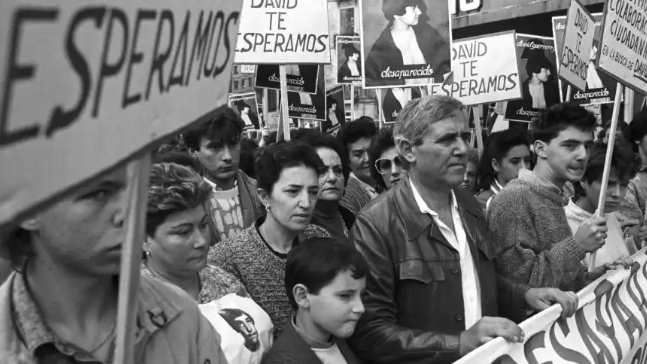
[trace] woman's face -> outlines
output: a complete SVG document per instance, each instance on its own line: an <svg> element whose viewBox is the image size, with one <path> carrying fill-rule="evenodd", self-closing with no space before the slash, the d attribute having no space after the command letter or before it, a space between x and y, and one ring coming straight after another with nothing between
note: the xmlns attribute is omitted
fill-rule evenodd
<svg viewBox="0 0 647 364"><path fill-rule="evenodd" d="M396 15L395 17L400 19L403 23L410 26L414 26L418 24L419 18L421 14L421 12L418 6L407 6L405 10L405 14L403 15Z"/></svg>
<svg viewBox="0 0 647 364"><path fill-rule="evenodd" d="M210 244L209 225L208 219L210 218L202 204L196 207L169 215L164 222L157 227L153 236L149 236L144 244L144 249L148 254L149 264L153 264L167 273L177 276L186 276L194 274L203 269L207 263L207 255Z"/></svg>
<svg viewBox="0 0 647 364"><path fill-rule="evenodd" d="M612 167L610 172L604 208L604 213L611 213L620 210L620 205L624 198L629 184L629 179L621 180L618 175L615 167ZM586 198L590 200L589 202L591 206L598 207L599 198L601 190L601 181L599 180L592 183L581 182L586 191Z"/></svg>
<svg viewBox="0 0 647 364"><path fill-rule="evenodd" d="M268 207L268 214L282 226L293 232L300 232L304 230L310 222L317 199L319 189L317 172L314 169L302 166L287 168L281 171L279 178L274 185L270 194L260 188L258 191L259 197L265 206Z"/></svg>
<svg viewBox="0 0 647 364"><path fill-rule="evenodd" d="M519 170L523 168L530 169L530 150L528 146L524 145L518 145L511 148L508 152L502 159L500 163L494 159L492 159L493 168L497 173L497 178L500 184L504 185L517 178L518 178Z"/></svg>
<svg viewBox="0 0 647 364"><path fill-rule="evenodd" d="M319 184L320 190L319 195L319 199L329 201L333 200L340 201L344 192L345 181L343 173L343 167L339 155L332 149L323 147L325 148L318 148L317 153L327 168L327 171L319 177Z"/></svg>
<svg viewBox="0 0 647 364"><path fill-rule="evenodd" d="M400 158L397 153L395 147L390 147L381 153L380 158L376 161L376 165L375 167L382 177L387 189L389 189L404 177L404 171L401 167Z"/></svg>

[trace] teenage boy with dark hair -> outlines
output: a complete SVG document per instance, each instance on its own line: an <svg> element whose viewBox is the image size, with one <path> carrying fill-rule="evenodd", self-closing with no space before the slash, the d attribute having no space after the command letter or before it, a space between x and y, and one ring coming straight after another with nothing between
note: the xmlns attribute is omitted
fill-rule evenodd
<svg viewBox="0 0 647 364"><path fill-rule="evenodd" d="M210 204L212 244L232 238L266 214L256 196L256 181L239 169L241 150L241 141L244 123L231 107L224 106L216 110L214 117L184 134L184 141L190 152L202 164L205 178L213 188L213 193Z"/></svg>
<svg viewBox="0 0 647 364"><path fill-rule="evenodd" d="M545 110L538 119L533 120L531 135L537 160L534 170L531 174L521 176L507 185L493 200L487 213L488 226L497 249L497 268L501 274L534 287L554 287L566 291L577 291L587 283L586 270L580 263L586 254L597 251L605 242L607 229L605 219L593 217L584 222L574 236L571 231L564 210L565 201L563 189L565 182L579 182L584 175L593 142L593 133L596 121L595 116L582 107L573 103L562 103Z"/></svg>
<svg viewBox="0 0 647 364"><path fill-rule="evenodd" d="M368 117L362 117L344 125L337 134L338 140L343 144L347 151L350 160L350 164L352 172L348 180L345 194L340 204L345 207L357 215L362 208L378 195L375 190L376 184L370 173L368 153L367 152L373 138L377 134L378 130L373 120Z"/></svg>
<svg viewBox="0 0 647 364"><path fill-rule="evenodd" d="M283 334L275 343L263 364L354 364L359 362L344 340L353 334L356 324L365 310L361 298L365 288L368 265L362 255L353 247L330 238L312 238L293 248L288 255L285 276L285 284L288 297L297 313L284 327Z"/></svg>

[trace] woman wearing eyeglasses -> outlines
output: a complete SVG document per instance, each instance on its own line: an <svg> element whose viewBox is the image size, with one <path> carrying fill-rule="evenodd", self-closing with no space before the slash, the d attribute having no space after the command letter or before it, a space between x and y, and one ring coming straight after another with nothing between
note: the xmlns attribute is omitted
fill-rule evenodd
<svg viewBox="0 0 647 364"><path fill-rule="evenodd" d="M369 157L369 165L371 176L376 182L377 186L376 190L381 193L389 189L397 183L404 177L406 172L402 167L402 161L398 155L395 146L393 138L393 132L391 128L382 128L379 132L371 144L368 151Z"/></svg>

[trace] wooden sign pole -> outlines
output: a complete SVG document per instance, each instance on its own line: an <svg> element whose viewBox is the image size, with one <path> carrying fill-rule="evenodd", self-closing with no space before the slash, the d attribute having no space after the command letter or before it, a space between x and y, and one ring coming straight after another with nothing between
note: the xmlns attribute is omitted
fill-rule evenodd
<svg viewBox="0 0 647 364"><path fill-rule="evenodd" d="M288 104L287 80L286 67L285 65L280 65L280 89L281 109L281 113L283 121L283 133L285 142L290 140L290 124Z"/></svg>
<svg viewBox="0 0 647 364"><path fill-rule="evenodd" d="M356 85L352 84L350 86L350 101L351 107L350 105L351 110L350 111L350 115L351 121L355 120L355 86Z"/></svg>
<svg viewBox="0 0 647 364"><path fill-rule="evenodd" d="M381 93L381 89L376 89L375 91L377 96L378 106L378 113L379 125L379 129L383 129L382 128L384 124L384 120L382 104Z"/></svg>
<svg viewBox="0 0 647 364"><path fill-rule="evenodd" d="M263 94L262 98L263 106L263 113L264 127L266 128L268 124L269 116L268 94L268 90L267 88L263 88Z"/></svg>
<svg viewBox="0 0 647 364"><path fill-rule="evenodd" d="M567 87L565 99L565 102L570 102L572 90L572 86L569 84L568 83Z"/></svg>
<svg viewBox="0 0 647 364"><path fill-rule="evenodd" d="M480 121L481 115L481 105L472 106L472 110L474 119L476 134L477 146L479 155L479 159L482 156L484 148L483 143L481 120Z"/></svg>
<svg viewBox="0 0 647 364"><path fill-rule="evenodd" d="M118 309L116 326L117 332L115 358L115 364L134 364L134 347L138 296L140 284L140 265L142 254L142 245L145 235L146 207L151 159L151 153L146 153L141 159L133 161L128 165L129 195L128 216L126 224L126 238L122 253L119 283Z"/></svg>

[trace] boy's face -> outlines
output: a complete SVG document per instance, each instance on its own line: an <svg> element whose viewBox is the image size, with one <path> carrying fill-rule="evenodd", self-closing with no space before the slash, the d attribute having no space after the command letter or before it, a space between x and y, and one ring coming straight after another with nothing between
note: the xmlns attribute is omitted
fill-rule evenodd
<svg viewBox="0 0 647 364"><path fill-rule="evenodd" d="M228 180L235 177L238 169L240 158L240 139L232 140L228 142L221 140L213 140L203 137L200 143L200 149L197 153L197 157L210 175L219 180Z"/></svg>
<svg viewBox="0 0 647 364"><path fill-rule="evenodd" d="M543 157L550 167L553 175L556 179L564 182L568 181L575 182L580 181L584 174L590 153L590 149L593 143L593 135L592 131L584 131L570 125L568 128L560 132L558 136L547 143L541 142L537 142L536 146L543 150Z"/></svg>
<svg viewBox="0 0 647 364"><path fill-rule="evenodd" d="M313 322L322 330L338 338L349 338L353 333L357 323L364 311L364 306L362 302L361 296L365 289L366 283L366 278L356 279L352 277L352 272L348 270L338 274L332 282L320 290L318 294L309 294L310 307L309 311Z"/></svg>
<svg viewBox="0 0 647 364"><path fill-rule="evenodd" d="M604 208L604 213L611 213L619 210L621 202L623 201L625 195L630 181L627 178L621 179L617 172L616 168L612 167L610 172ZM601 179L588 184L583 184L586 190L586 198L590 200L592 206L598 206L599 198L601 191Z"/></svg>

